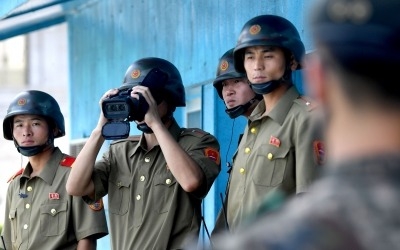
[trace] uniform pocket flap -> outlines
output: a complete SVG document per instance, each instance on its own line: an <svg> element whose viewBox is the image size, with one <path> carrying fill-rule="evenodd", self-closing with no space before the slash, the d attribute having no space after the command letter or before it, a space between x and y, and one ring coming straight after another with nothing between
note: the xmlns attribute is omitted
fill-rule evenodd
<svg viewBox="0 0 400 250"><path fill-rule="evenodd" d="M174 178L171 173L170 175L164 175L156 176L154 179L154 184L156 185L160 185L171 186L175 184L176 182L175 178Z"/></svg>
<svg viewBox="0 0 400 250"><path fill-rule="evenodd" d="M270 160L279 159L285 158L288 154L290 150L290 148L282 147L278 147L271 145L264 145L260 147L261 148L257 151L257 155L264 156Z"/></svg>
<svg viewBox="0 0 400 250"><path fill-rule="evenodd" d="M132 181L130 176L125 176L119 175L121 176L117 176L114 181L112 181L114 185L118 187L119 188L126 187L126 188L130 187Z"/></svg>
<svg viewBox="0 0 400 250"><path fill-rule="evenodd" d="M40 207L40 210L41 214L48 214L52 216L54 216L61 212L66 212L67 210L67 203L65 202L61 202L63 203L45 204Z"/></svg>

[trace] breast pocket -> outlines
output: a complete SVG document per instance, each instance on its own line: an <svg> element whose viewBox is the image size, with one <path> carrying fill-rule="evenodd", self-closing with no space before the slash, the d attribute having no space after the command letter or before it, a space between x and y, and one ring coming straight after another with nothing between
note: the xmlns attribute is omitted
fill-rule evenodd
<svg viewBox="0 0 400 250"><path fill-rule="evenodd" d="M130 194L131 178L128 176L124 176L120 175L112 178L110 178L109 187L109 212L115 214L121 215L127 213L129 206L130 198Z"/></svg>
<svg viewBox="0 0 400 250"><path fill-rule="evenodd" d="M290 162L291 157L289 157L290 152L290 148L280 147L279 148L271 145L263 145L256 151L256 163L255 174L253 174L253 182L257 185L272 187L276 186L282 183L285 175L285 171L287 167Z"/></svg>
<svg viewBox="0 0 400 250"><path fill-rule="evenodd" d="M153 204L156 212L161 213L163 213L168 212L173 198L175 187L177 184L175 179L170 172L168 173L155 176L154 181L154 187L155 193L153 197L157 197L157 200L153 200Z"/></svg>
<svg viewBox="0 0 400 250"><path fill-rule="evenodd" d="M55 236L64 233L67 227L67 216L68 202L58 202L60 203L49 204L45 204L41 205L40 210L40 222L41 232L43 236Z"/></svg>

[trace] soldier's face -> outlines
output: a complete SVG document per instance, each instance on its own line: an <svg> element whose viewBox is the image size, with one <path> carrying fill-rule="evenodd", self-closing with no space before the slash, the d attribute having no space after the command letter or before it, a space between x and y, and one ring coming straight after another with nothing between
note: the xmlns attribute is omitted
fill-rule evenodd
<svg viewBox="0 0 400 250"><path fill-rule="evenodd" d="M255 94L253 90L251 88L248 82L247 78L235 78L231 79L223 80L222 85L222 93L225 104L228 109L236 107L240 105L244 105L245 104L253 98L254 98Z"/></svg>
<svg viewBox="0 0 400 250"><path fill-rule="evenodd" d="M264 83L268 81L280 79L284 74L285 70L285 56L284 52L281 48L277 47L269 46L253 46L245 49L244 60L244 66L247 76L247 77L252 84Z"/></svg>
<svg viewBox="0 0 400 250"><path fill-rule="evenodd" d="M36 146L45 144L48 138L49 127L47 121L43 117L35 115L16 115L13 120L13 136L19 146L26 147Z"/></svg>

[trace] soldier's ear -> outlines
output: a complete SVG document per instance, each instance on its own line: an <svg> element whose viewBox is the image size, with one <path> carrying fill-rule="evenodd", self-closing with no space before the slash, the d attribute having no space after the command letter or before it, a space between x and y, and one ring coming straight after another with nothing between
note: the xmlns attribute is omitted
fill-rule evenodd
<svg viewBox="0 0 400 250"><path fill-rule="evenodd" d="M59 129L56 127L54 127L53 130L53 135L54 137L57 136Z"/></svg>
<svg viewBox="0 0 400 250"><path fill-rule="evenodd" d="M297 62L293 54L292 54L290 58L290 68L293 72L294 71L299 67L299 62Z"/></svg>

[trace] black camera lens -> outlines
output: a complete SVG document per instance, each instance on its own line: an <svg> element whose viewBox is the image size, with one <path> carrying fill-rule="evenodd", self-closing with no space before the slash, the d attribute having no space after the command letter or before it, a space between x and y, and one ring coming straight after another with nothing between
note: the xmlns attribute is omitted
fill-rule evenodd
<svg viewBox="0 0 400 250"><path fill-rule="evenodd" d="M126 106L124 104L120 104L119 106L118 104L118 108L117 111L125 111L126 110Z"/></svg>
<svg viewBox="0 0 400 250"><path fill-rule="evenodd" d="M129 114L130 110L129 109L129 103L125 97L121 100L108 99L103 102L102 107L104 114L106 118L111 119L123 120L127 118Z"/></svg>

